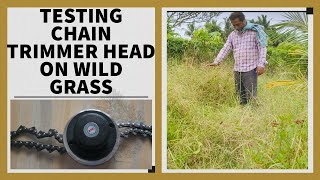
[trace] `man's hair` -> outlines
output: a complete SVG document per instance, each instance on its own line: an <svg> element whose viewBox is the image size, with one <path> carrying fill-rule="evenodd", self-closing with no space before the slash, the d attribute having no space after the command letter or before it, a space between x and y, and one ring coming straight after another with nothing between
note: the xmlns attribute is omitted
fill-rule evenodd
<svg viewBox="0 0 320 180"><path fill-rule="evenodd" d="M229 17L230 20L234 20L238 18L239 18L240 21L244 21L245 19L245 15L241 12L233 12Z"/></svg>

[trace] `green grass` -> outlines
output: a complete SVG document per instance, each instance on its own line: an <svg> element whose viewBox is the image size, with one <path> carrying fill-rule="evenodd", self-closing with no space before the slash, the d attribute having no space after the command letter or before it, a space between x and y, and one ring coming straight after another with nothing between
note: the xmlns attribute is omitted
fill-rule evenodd
<svg viewBox="0 0 320 180"><path fill-rule="evenodd" d="M308 134L307 81L302 78L300 84L285 86L280 86L270 89L266 88L267 83L279 80L297 80L295 73L290 73L283 70L263 75L258 78L258 105L252 104L241 107L238 102L237 96L235 92L232 64L227 62L216 68L211 68L201 65L175 64L169 61L168 70L168 100L167 111L168 169L304 169L308 168Z"/></svg>

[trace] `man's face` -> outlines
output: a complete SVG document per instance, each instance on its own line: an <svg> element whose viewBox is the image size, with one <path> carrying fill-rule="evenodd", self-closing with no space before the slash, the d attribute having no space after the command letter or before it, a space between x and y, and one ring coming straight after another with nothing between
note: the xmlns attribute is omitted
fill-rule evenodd
<svg viewBox="0 0 320 180"><path fill-rule="evenodd" d="M233 26L237 31L241 31L245 26L246 24L244 19L244 21L240 21L239 18L235 18L237 19L231 20L231 22Z"/></svg>

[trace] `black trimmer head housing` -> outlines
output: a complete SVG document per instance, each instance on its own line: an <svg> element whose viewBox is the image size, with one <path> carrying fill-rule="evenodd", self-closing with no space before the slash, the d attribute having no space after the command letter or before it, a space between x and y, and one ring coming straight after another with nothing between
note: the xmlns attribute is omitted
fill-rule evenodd
<svg viewBox="0 0 320 180"><path fill-rule="evenodd" d="M64 130L63 137L63 143L66 149L68 154L75 160L80 163L86 165L98 165L103 163L109 160L115 153L119 145L120 135L117 124L113 121L109 115L99 110L89 109L80 112L72 117L67 124Z"/></svg>

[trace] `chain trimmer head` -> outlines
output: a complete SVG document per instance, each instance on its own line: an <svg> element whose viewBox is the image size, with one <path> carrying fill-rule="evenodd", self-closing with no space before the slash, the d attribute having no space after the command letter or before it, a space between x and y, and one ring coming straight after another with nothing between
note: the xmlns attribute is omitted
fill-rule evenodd
<svg viewBox="0 0 320 180"><path fill-rule="evenodd" d="M119 147L120 137L126 138L131 134L135 136L152 137L152 126L146 125L142 122L135 122L137 123L127 122L117 123L107 114L99 110L91 109L87 109L75 114L68 122L65 127L63 134L59 134L57 130L53 129L49 129L47 133L43 131L39 131L34 127L28 128L22 125L15 131L11 131L10 135L11 139L11 146L17 148L25 147L29 149L35 149L38 151L46 150L50 153L56 151L63 155L66 151L76 162L86 165L92 165L92 166L101 164L109 160L113 157ZM54 137L59 143L63 143L64 147L32 141L24 141L14 140L23 133L31 134L40 139L48 137ZM125 129L120 132L119 129Z"/></svg>
<svg viewBox="0 0 320 180"><path fill-rule="evenodd" d="M89 165L96 165L101 164L109 160L115 153L119 147L120 135L117 124L113 121L109 115L99 110L89 109L90 110L85 110L78 113L71 118L67 124L64 130L63 137L63 143L65 147L67 152L73 159L82 164Z"/></svg>

